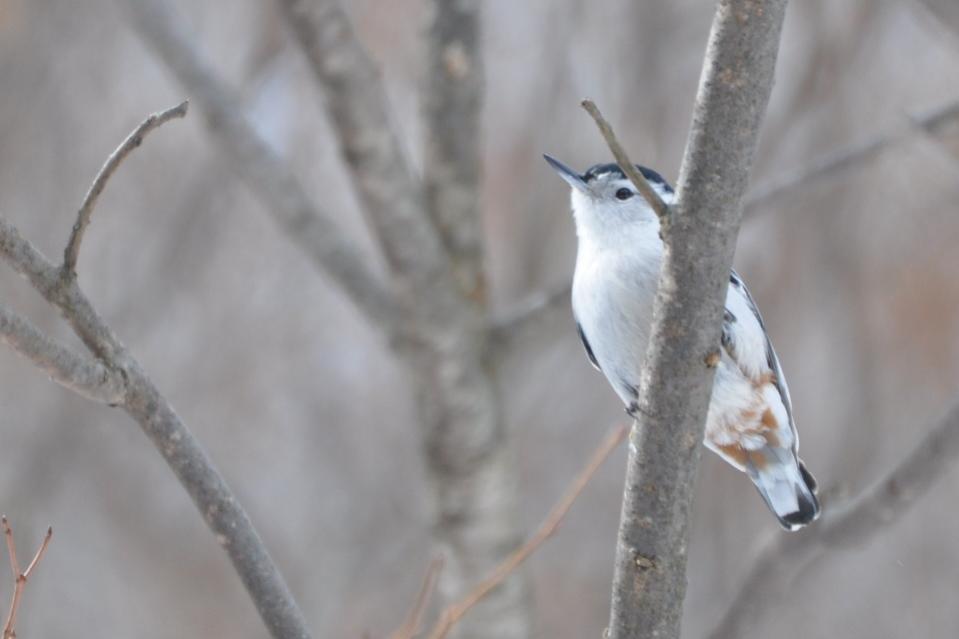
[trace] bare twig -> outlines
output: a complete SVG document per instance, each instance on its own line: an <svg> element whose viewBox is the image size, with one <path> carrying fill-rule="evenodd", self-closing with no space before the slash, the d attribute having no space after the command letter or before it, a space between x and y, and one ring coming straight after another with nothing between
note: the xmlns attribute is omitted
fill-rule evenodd
<svg viewBox="0 0 959 639"><path fill-rule="evenodd" d="M443 639L460 619L474 606L499 585L548 539L555 534L573 504L608 457L624 440L628 431L627 425L619 424L609 432L595 451L586 465L560 500L554 507L532 537L512 553L486 578L481 582L464 598L446 608L429 634L429 639Z"/></svg>
<svg viewBox="0 0 959 639"><path fill-rule="evenodd" d="M372 324L391 337L397 332L395 298L370 266L370 262L334 221L335 217L312 199L293 172L260 137L238 107L240 102L230 89L215 72L196 46L197 38L193 37L182 19L169 4L156 0L117 0L129 9L134 25L187 90L205 117L211 137L232 168L244 178L277 224L304 253L341 288Z"/></svg>
<svg viewBox="0 0 959 639"><path fill-rule="evenodd" d="M419 631L421 618L428 605L436 586L439 574L442 569L444 561L441 555L433 558L430 563L415 602L402 626L391 635L391 639L412 639Z"/></svg>
<svg viewBox="0 0 959 639"><path fill-rule="evenodd" d="M959 458L959 405L955 405L939 423L929 431L920 444L884 477L860 495L832 509L826 509L821 522L799 535L779 535L761 550L720 623L710 635L711 639L743 639L753 625L766 613L772 611L798 577L808 573L807 567L833 550L862 545L894 523L928 491Z"/></svg>
<svg viewBox="0 0 959 639"><path fill-rule="evenodd" d="M53 533L51 526L48 530L42 542L25 571L21 572L17 558L12 530L6 517L4 515L0 520L2 524L14 579L14 590L7 618L3 630L2 639L12 639L16 637L15 627L17 614L24 589L29 578L42 559L48 547Z"/></svg>
<svg viewBox="0 0 959 639"><path fill-rule="evenodd" d="M669 215L669 207L638 170L629 158L625 150L617 140L610 125L592 100L586 99L581 102L581 106L588 112L595 122L614 157L617 163L658 216L661 223L665 223Z"/></svg>
<svg viewBox="0 0 959 639"><path fill-rule="evenodd" d="M53 532L52 527L48 527L48 530L40 546L24 573L24 581L31 575L33 571L42 559L48 547L52 537Z"/></svg>
<svg viewBox="0 0 959 639"><path fill-rule="evenodd" d="M617 544L609 632L610 639L678 639L685 591L688 532L693 492L714 371L707 363L719 344L722 309L742 210L741 203L772 84L786 0L726 0L717 4L678 184L677 199L667 225L663 225L664 254L653 312L653 323L638 396L639 418L634 422Z"/></svg>
<svg viewBox="0 0 959 639"><path fill-rule="evenodd" d="M21 572L18 561L12 530L6 516L0 516L0 525L2 525L11 568L13 574L14 580L18 579Z"/></svg>
<svg viewBox="0 0 959 639"><path fill-rule="evenodd" d="M122 376L106 367L98 360L82 356L49 338L30 322L0 304L0 339L13 349L49 375L54 381L86 398L111 405L120 404L125 391Z"/></svg>
<svg viewBox="0 0 959 639"><path fill-rule="evenodd" d="M170 120L185 117L188 107L188 101L184 101L174 107L148 116L117 148L108 158L96 176L81 205L64 253L63 271L65 275L71 276L75 275L75 270L84 233L90 222L94 207L107 182L119 166L132 151L140 146L146 135Z"/></svg>

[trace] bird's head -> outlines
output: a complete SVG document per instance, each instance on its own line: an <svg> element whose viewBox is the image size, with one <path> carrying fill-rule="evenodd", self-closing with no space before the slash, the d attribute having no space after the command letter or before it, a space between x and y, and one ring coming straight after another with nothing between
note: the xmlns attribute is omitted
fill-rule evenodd
<svg viewBox="0 0 959 639"><path fill-rule="evenodd" d="M630 229L652 225L658 228L658 218L643 196L639 193L617 164L596 164L581 175L548 155L544 155L545 161L570 185L572 192L571 201L578 234L600 241L620 237ZM637 165L637 168L666 204L672 204L674 200L673 190L660 174L650 169Z"/></svg>

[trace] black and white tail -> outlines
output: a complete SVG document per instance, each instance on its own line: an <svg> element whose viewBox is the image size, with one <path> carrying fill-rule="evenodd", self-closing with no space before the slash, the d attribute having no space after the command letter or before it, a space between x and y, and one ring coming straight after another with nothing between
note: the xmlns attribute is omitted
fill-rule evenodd
<svg viewBox="0 0 959 639"><path fill-rule="evenodd" d="M817 483L801 461L792 450L767 446L753 458L764 463L758 464L751 464L747 471L758 490L783 527L788 530L795 531L817 519L820 513L820 506L817 496Z"/></svg>

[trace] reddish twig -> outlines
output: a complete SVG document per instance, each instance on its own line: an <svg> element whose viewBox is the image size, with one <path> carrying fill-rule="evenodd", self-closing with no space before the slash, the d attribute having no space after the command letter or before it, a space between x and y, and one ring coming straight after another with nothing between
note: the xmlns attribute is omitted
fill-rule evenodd
<svg viewBox="0 0 959 639"><path fill-rule="evenodd" d="M15 627L16 617L23 591L28 579L43 557L51 540L53 531L49 528L39 548L25 570L21 573L17 557L12 530L6 517L1 517L7 548L14 577L14 591L8 615L3 630L2 639L12 639L16 637Z"/></svg>
<svg viewBox="0 0 959 639"><path fill-rule="evenodd" d="M436 556L431 560L421 587L414 604L402 626L391 635L391 639L412 639L418 632L423 613L428 605L437 584L439 575L444 563L443 556Z"/></svg>
<svg viewBox="0 0 959 639"><path fill-rule="evenodd" d="M629 428L623 423L612 429L592 455L589 461L559 502L554 507L533 536L498 565L495 570L462 599L448 606L442 613L429 635L429 639L444 639L456 623L474 606L498 586L548 539L556 532L573 504L608 457L626 437Z"/></svg>

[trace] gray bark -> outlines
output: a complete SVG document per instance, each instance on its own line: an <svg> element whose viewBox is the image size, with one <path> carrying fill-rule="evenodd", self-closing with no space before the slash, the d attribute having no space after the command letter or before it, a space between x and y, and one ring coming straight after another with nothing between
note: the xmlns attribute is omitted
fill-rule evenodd
<svg viewBox="0 0 959 639"><path fill-rule="evenodd" d="M663 227L665 253L654 310L653 328L639 395L639 418L633 428L617 548L609 631L611 639L678 638L686 585L685 573L690 509L713 373L709 365L718 349L723 302L742 211L741 199L745 191L759 130L772 86L785 0L724 0L718 4L708 45L689 138L678 181L677 202Z"/></svg>

